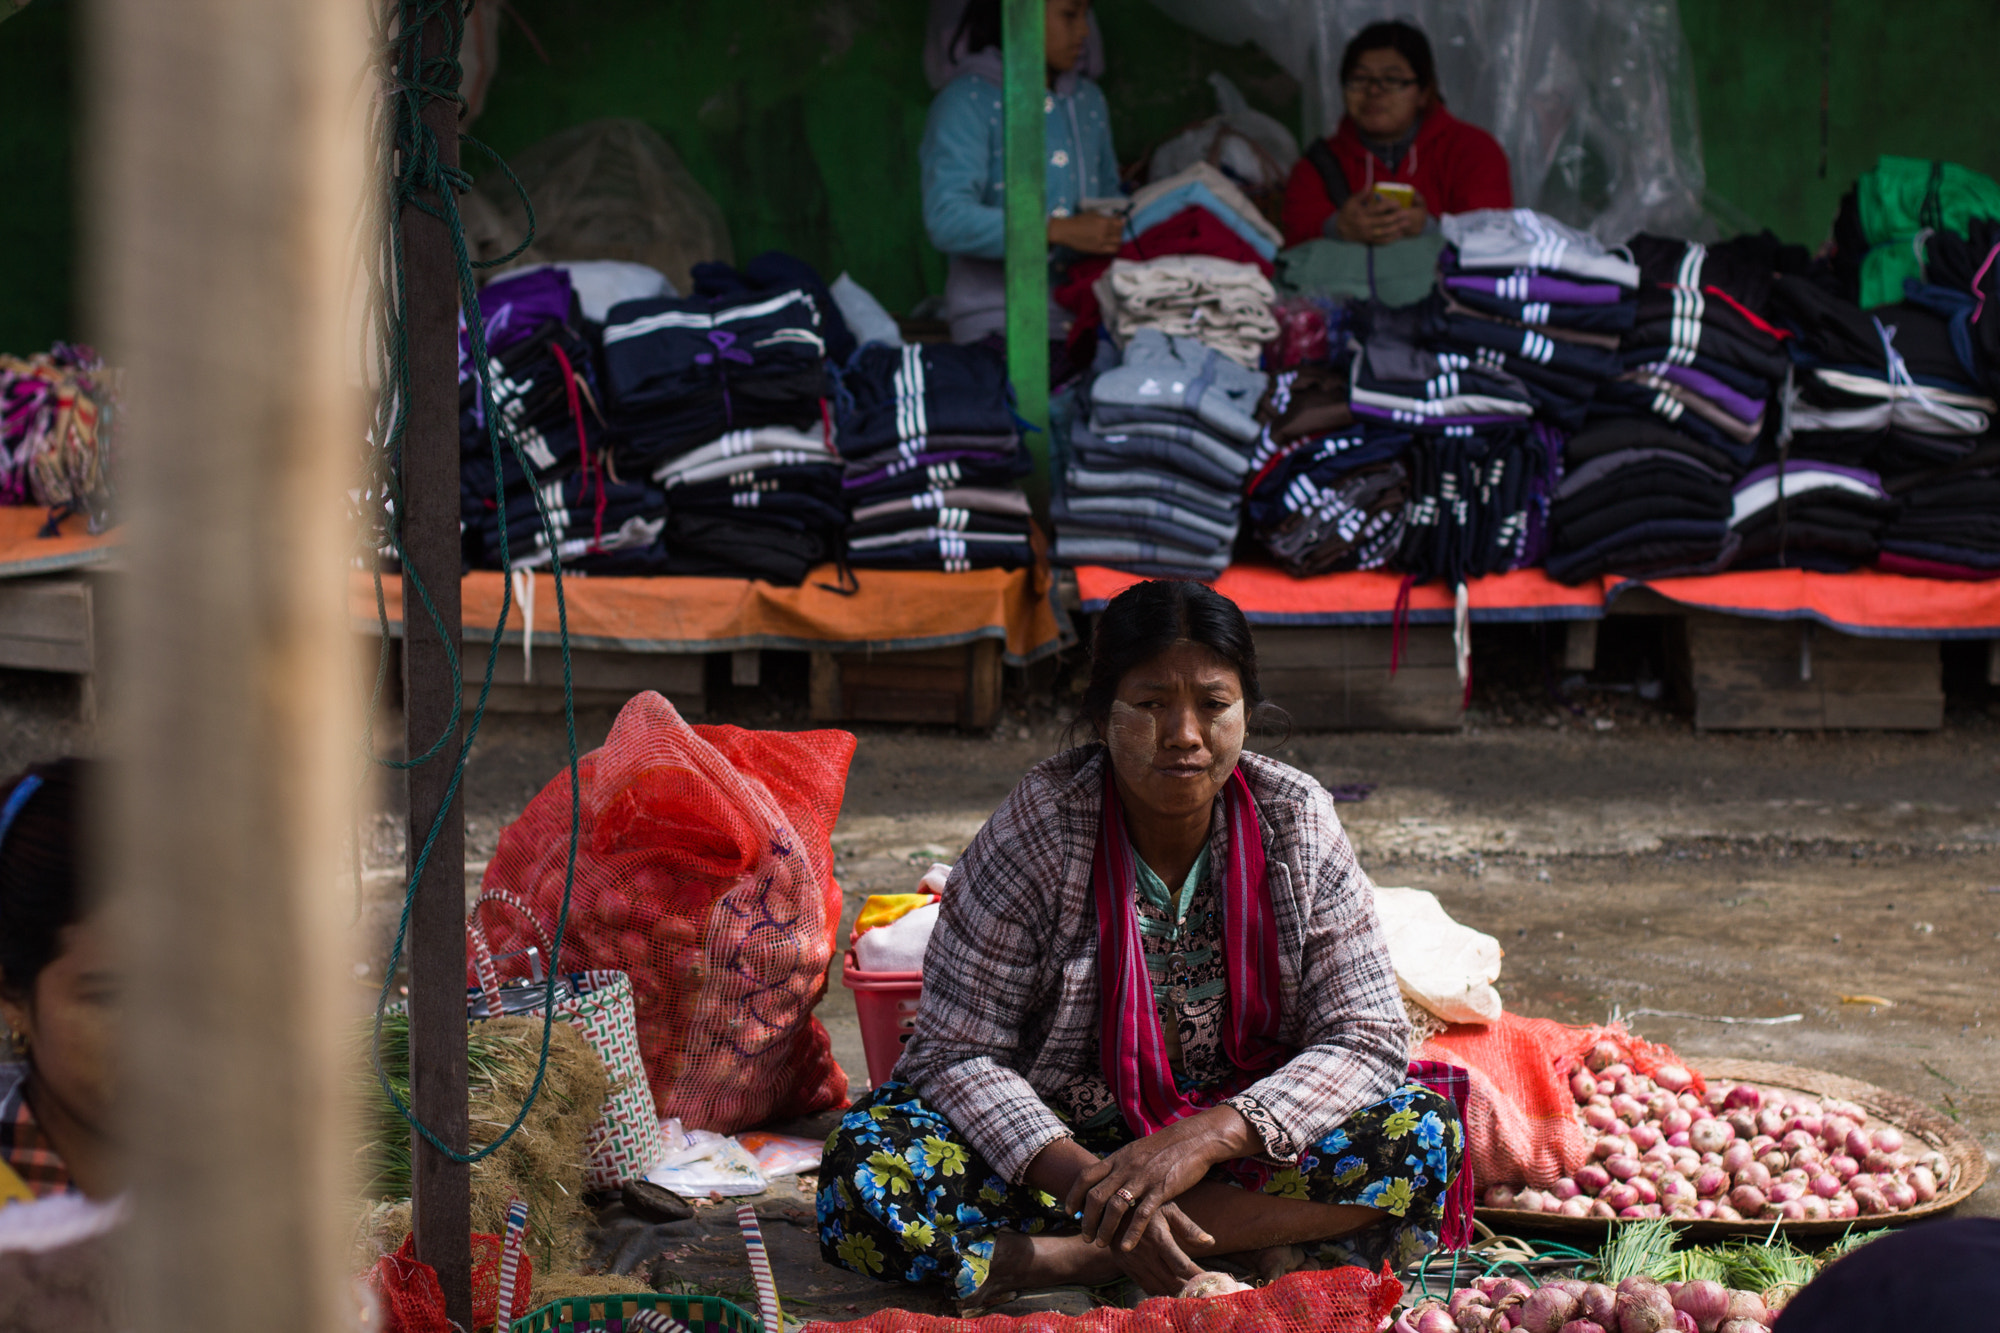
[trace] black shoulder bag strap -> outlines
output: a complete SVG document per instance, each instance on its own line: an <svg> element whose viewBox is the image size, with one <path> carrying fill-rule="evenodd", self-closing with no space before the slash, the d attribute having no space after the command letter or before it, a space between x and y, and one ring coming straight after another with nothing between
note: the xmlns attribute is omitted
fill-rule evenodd
<svg viewBox="0 0 2000 1333"><path fill-rule="evenodd" d="M1352 193L1343 170L1333 154L1325 138L1315 138L1303 154L1321 178L1327 196L1337 211L1347 202Z"/></svg>

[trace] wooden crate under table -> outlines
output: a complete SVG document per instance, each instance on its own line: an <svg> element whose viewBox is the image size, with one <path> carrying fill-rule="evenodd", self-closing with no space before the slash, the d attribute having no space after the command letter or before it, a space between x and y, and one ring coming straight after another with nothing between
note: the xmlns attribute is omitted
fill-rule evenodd
<svg viewBox="0 0 2000 1333"><path fill-rule="evenodd" d="M1261 683L1267 698L1290 714L1294 726L1308 730L1452 730L1462 726L1464 688L1458 676L1449 626L1408 626L1397 671L1391 676L1393 630L1388 627L1255 627Z"/></svg>
<svg viewBox="0 0 2000 1333"><path fill-rule="evenodd" d="M1926 639L1861 637L1843 634L1808 621L1776 621L1690 611L1680 634L1678 673L1693 703L1695 727L1700 730L1751 729L1870 729L1935 730L1942 726L1944 701L1939 641Z"/></svg>
<svg viewBox="0 0 2000 1333"><path fill-rule="evenodd" d="M983 638L944 648L869 653L814 651L810 660L810 714L814 721L868 721L950 724L977 731L992 726L1000 711L1002 680L1001 644L997 639Z"/></svg>

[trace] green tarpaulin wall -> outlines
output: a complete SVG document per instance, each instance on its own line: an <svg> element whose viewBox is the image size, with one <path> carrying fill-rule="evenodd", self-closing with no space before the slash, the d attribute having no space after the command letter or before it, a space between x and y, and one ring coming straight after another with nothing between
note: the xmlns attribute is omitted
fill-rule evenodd
<svg viewBox="0 0 2000 1333"><path fill-rule="evenodd" d="M925 242L918 212L915 152L930 94L921 69L924 0L829 0L768 5L735 0L512 0L547 54L547 64L514 21L504 23L501 69L475 134L507 153L574 122L605 115L636 115L660 129L722 206L741 258L773 246L791 250L833 275L845 268L897 311L942 285L943 261ZM1919 11L1874 0L1770 0L1762 4L1679 0L1695 65L1709 186L1725 217L1768 225L1786 238L1815 244L1826 235L1840 192L1882 152L1942 157L2000 176L2000 100L1988 96L1990 66L2000 46L2000 7L1989 0L1934 0ZM74 311L78 213L72 197L77 145L79 12L72 0L39 0L0 27L0 350L23 352L87 332ZM1146 0L1097 0L1111 67L1105 79L1120 156L1131 160L1153 142L1213 109L1206 73L1226 71L1259 107L1296 126L1300 111L1294 84L1257 51L1224 49L1170 23ZM1831 32L1828 175L1819 177L1823 36Z"/></svg>

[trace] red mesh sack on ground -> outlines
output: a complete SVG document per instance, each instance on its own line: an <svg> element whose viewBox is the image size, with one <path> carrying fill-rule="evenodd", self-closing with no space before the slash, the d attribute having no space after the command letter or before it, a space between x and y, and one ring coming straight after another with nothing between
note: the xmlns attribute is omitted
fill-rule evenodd
<svg viewBox="0 0 2000 1333"><path fill-rule="evenodd" d="M1576 1102L1567 1081L1597 1040L1608 1039L1617 1044L1635 1070L1649 1075L1663 1063L1680 1063L1669 1048L1632 1037L1621 1027L1574 1026L1507 1013L1491 1025L1454 1025L1424 1044L1418 1056L1466 1067L1471 1088L1466 1112L1467 1150L1478 1181L1547 1187L1588 1163L1595 1134L1576 1120ZM1706 1090L1696 1074L1696 1093Z"/></svg>
<svg viewBox="0 0 2000 1333"><path fill-rule="evenodd" d="M414 1257L414 1237L410 1235L394 1253L381 1258L367 1276L366 1285L380 1303L381 1333L452 1333L436 1271ZM496 1325L502 1243L501 1237L476 1232L471 1236L473 1316L476 1329L492 1328ZM509 1320L525 1317L532 1309L532 1259L521 1254Z"/></svg>
<svg viewBox="0 0 2000 1333"><path fill-rule="evenodd" d="M900 1310L885 1310L858 1321L838 1323L809 1322L802 1333L1377 1333L1405 1290L1385 1266L1379 1275L1357 1267L1294 1273L1267 1287L1204 1299L1154 1299L1129 1310L1105 1306L1081 1316L1042 1314L1019 1316L989 1315L974 1319L922 1315Z"/></svg>
<svg viewBox="0 0 2000 1333"><path fill-rule="evenodd" d="M724 1134L844 1104L848 1082L813 1011L823 996L842 905L829 846L856 740L840 730L789 733L688 725L658 693L644 692L626 703L602 747L583 757L578 770L581 820L569 926L561 947L561 970L623 970L633 983L640 1045L658 1114ZM567 769L556 776L503 832L482 887L512 891L552 934L562 900L571 800ZM533 928L497 913L488 930L496 954L533 945Z"/></svg>

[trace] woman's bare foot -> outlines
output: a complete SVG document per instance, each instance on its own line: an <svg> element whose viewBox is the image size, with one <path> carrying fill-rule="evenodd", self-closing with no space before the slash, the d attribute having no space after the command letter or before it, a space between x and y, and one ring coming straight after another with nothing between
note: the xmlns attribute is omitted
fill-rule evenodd
<svg viewBox="0 0 2000 1333"><path fill-rule="evenodd" d="M1268 1247L1244 1256L1255 1275L1259 1285L1267 1285L1301 1268L1307 1260L1306 1250L1298 1245L1288 1244Z"/></svg>
<svg viewBox="0 0 2000 1333"><path fill-rule="evenodd" d="M1109 1250L1091 1244L1079 1235L1055 1236L1031 1236L1004 1230L996 1235L988 1279L966 1304L982 1306L999 1303L1013 1293L1029 1289L1062 1285L1097 1285L1117 1279L1121 1273Z"/></svg>

